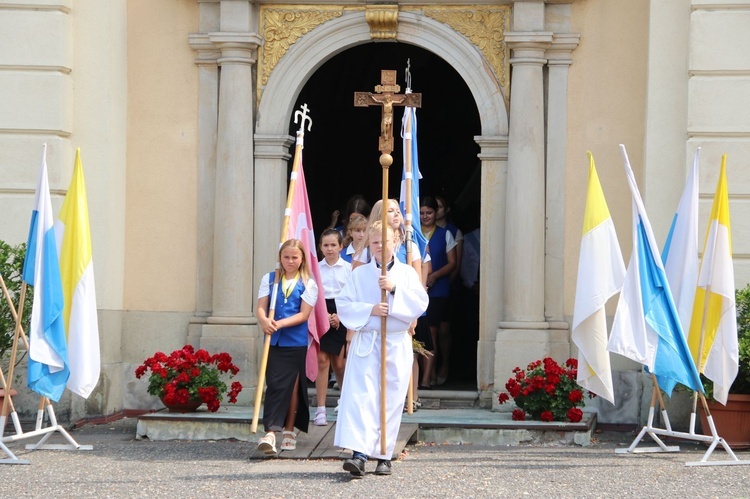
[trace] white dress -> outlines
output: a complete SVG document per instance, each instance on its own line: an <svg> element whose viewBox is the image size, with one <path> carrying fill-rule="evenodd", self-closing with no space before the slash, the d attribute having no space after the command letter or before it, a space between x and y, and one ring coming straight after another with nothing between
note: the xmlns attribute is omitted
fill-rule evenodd
<svg viewBox="0 0 750 499"><path fill-rule="evenodd" d="M381 302L381 291L377 283L381 272L374 260L353 270L349 281L336 299L339 318L346 327L356 331L349 350L346 368L346 377L341 392L334 444L340 447L360 452L377 459L391 459L399 430L413 362L412 343L408 328L412 322L424 313L428 304L428 296L418 279L417 273L412 267L396 261L388 272L389 277L396 287L395 294L388 293L389 313L386 320L386 453L381 455L380 427L381 317L370 315L374 304Z"/></svg>

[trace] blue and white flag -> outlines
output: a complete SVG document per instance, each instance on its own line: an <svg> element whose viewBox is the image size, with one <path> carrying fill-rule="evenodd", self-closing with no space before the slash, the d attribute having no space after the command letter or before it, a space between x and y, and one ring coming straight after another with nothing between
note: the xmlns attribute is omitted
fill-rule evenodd
<svg viewBox="0 0 750 499"><path fill-rule="evenodd" d="M667 277L684 333L689 333L699 269L698 246L699 154L701 148L697 148L695 152L693 166L689 174L670 229L662 254L662 259Z"/></svg>
<svg viewBox="0 0 750 499"><path fill-rule="evenodd" d="M660 388L670 395L676 384L680 383L694 390L703 392L701 381L689 351L655 239L624 146L620 145L632 198L633 228L633 249L616 311L611 335L607 347L609 351L622 355L642 364L655 375Z"/></svg>
<svg viewBox="0 0 750 499"><path fill-rule="evenodd" d="M404 166L402 176L400 195L400 207L405 221L410 221L413 232L412 239L419 247L420 258L424 259L427 243L426 239L422 232L419 214L420 210L419 181L422 177L419 169L417 139L417 131L416 108L412 107L406 107L402 121L402 129ZM411 212L407 214L407 183L411 183L411 195L410 206Z"/></svg>
<svg viewBox="0 0 750 499"><path fill-rule="evenodd" d="M29 335L28 386L31 390L54 401L59 401L69 377L68 355L63 315L64 299L54 228L54 215L52 211L46 161L46 145L44 143L35 200L35 204L32 214L22 278L35 289Z"/></svg>

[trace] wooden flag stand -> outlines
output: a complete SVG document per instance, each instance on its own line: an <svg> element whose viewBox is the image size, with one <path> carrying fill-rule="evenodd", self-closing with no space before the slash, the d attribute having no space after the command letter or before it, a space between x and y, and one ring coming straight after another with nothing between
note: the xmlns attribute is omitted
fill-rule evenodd
<svg viewBox="0 0 750 499"><path fill-rule="evenodd" d="M79 445L57 421L53 406L46 397L41 397L37 413L34 431L24 432L22 428L10 394L17 355L19 338L23 343L28 351L29 345L28 340L21 325L26 291L26 281L22 284L19 302L18 313L15 307L2 275L0 275L0 286L2 286L3 293L16 323L10 359L9 370L7 379L0 367L0 381L5 391L5 395L0 416L0 451L4 452L7 458L0 458L0 464L31 464L26 460L20 460L4 443L13 442L28 438L43 436L36 444L27 444L25 449L32 450L42 449L53 450L93 450L93 445ZM44 444L55 431L59 433L67 440L69 444ZM4 436L4 432L9 412L15 429L15 435ZM50 425L43 428L45 409L48 417Z"/></svg>
<svg viewBox="0 0 750 499"><path fill-rule="evenodd" d="M654 386L647 422L633 442L627 449L615 449L616 454L676 452L680 452L680 446L667 446L659 436L676 438L711 444L700 461L686 462L686 466L750 465L750 460L739 460L726 441L718 435L704 395L696 392L695 398L700 397L710 426L711 435L695 434L695 427L696 405L694 402L690 422L690 428L689 432L674 431L671 426L666 408L656 377L652 373L652 378ZM722 446L731 459L719 461L708 461L709 458L718 445ZM664 428L659 428L654 426L655 405L658 398ZM656 442L657 447L636 447L647 434Z"/></svg>

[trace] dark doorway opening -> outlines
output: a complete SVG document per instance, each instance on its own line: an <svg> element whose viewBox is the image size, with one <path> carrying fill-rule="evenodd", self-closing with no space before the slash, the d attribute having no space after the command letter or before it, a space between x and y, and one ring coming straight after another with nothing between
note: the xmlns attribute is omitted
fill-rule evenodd
<svg viewBox="0 0 750 499"><path fill-rule="evenodd" d="M378 138L380 131L381 107L354 108L354 91L373 91L380 82L380 71L384 69L396 70L402 94L405 90L405 68L409 59L412 76L412 91L422 93L422 108L417 111L419 164L423 178L420 183L421 195L442 195L451 207L452 220L465 234L479 227L480 199L480 173L479 148L473 137L482 133L477 106L465 82L451 66L432 52L405 43L368 43L347 50L329 59L311 76L299 94L294 110L306 102L313 122L311 131L306 130L303 162L315 231L318 236L330 223L334 209L343 212L346 201L354 194L363 194L371 205L381 197L382 170L379 163ZM458 305L453 320L454 352L450 363L456 365L449 376L449 387L476 389L476 353L477 331L463 331L460 326L462 311ZM394 109L394 161L389 173L389 197L398 198L403 165L400 130L403 108ZM298 127L291 119L289 133L294 136ZM472 316L471 323L477 323L477 318ZM460 288L460 276L456 283Z"/></svg>

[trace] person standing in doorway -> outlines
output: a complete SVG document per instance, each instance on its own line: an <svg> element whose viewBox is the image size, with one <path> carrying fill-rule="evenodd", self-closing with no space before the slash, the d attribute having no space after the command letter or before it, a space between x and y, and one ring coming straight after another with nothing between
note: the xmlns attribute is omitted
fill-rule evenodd
<svg viewBox="0 0 750 499"><path fill-rule="evenodd" d="M450 276L456 266L456 243L451 233L446 229L436 225L437 203L434 197L426 196L421 200L420 217L422 231L428 242L429 253L431 258L432 272L426 277L426 284L430 298L430 305L427 312L427 316L434 345L437 352L437 362L433 362L432 371L430 375L435 377L435 385L440 386L446 382L449 370L451 342L449 326L447 322L447 315L450 286ZM438 362L440 367L435 367Z"/></svg>

